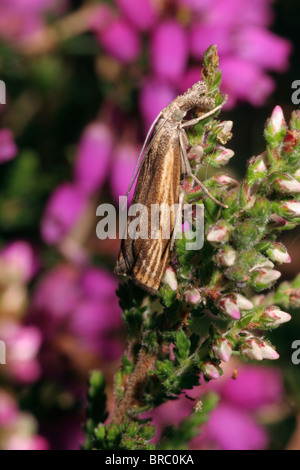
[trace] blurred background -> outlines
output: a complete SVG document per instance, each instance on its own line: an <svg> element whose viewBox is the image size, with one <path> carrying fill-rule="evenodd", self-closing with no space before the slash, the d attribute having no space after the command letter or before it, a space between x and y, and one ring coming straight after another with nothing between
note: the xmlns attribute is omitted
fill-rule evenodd
<svg viewBox="0 0 300 470"><path fill-rule="evenodd" d="M106 373L109 402L112 398L113 376L123 352L126 338L116 295L118 280L112 273L119 246L119 240L98 240L96 236L96 207L103 202L118 204L119 195L124 195L148 127L161 109L200 78L203 51L211 44L217 44L223 73L223 91L230 96L222 117L234 121L234 136L230 144L236 154L227 170L239 178L243 177L247 159L264 151L263 127L274 106L281 105L287 118L294 106L291 100L293 81L300 79L298 0L102 0L95 1L63 0L0 0L0 78L2 82L0 116L0 338L7 346L6 365L0 365L0 449L78 449L81 442L88 371L99 367ZM220 403L200 436L189 445L196 449L300 449L300 367L291 363L292 342L300 338L300 311L294 310L292 321L272 334L272 340L281 356L275 365L267 362L263 365L230 363L221 381L200 390L214 389L221 395ZM190 411L191 405L183 398L164 406L154 418L159 434L165 425L178 421ZM284 240L293 261L282 269L282 280L292 280L300 271L300 231L285 235ZM239 369L239 381L231 380L233 369Z"/></svg>

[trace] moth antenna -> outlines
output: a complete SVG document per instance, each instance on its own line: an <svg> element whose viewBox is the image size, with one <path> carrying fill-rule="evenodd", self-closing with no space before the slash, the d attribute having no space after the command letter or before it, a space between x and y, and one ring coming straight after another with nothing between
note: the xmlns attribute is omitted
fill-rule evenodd
<svg viewBox="0 0 300 470"><path fill-rule="evenodd" d="M160 117L162 113L160 112L151 125L148 132L138 158L131 178L126 194L126 198L127 198L132 188L138 173L138 167L139 169L141 159L145 149L148 143L149 138L151 135L154 127Z"/></svg>

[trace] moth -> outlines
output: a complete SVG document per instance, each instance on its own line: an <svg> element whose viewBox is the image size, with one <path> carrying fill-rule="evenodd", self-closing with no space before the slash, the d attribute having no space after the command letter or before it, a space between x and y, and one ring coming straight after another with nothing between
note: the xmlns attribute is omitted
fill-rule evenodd
<svg viewBox="0 0 300 470"><path fill-rule="evenodd" d="M116 274L130 276L135 284L151 294L157 294L163 276L169 263L173 246L173 239L174 229L178 217L182 218L182 193L180 189L181 175L186 175L194 179L204 192L217 203L224 206L211 195L203 184L192 173L187 154L188 139L185 128L196 124L217 112L222 105L214 107L214 101L207 94L206 84L200 80L182 95L179 96L160 112L150 129L136 166L127 194L130 192L135 178L138 173L138 178L133 198L132 204L143 204L148 210L145 216L148 220L143 219L151 228L151 205L158 205L163 208L160 213L159 224L154 238L150 236L146 239L139 238L133 239L129 237L122 240L119 254L115 269ZM202 113L199 117L185 121L184 119L187 113L195 110ZM166 223L170 224L171 237L164 239L163 234L163 228ZM167 209L177 203L179 207L177 214ZM127 229L133 220L133 216L128 216L127 223ZM144 152L144 157L138 171L138 164ZM146 148L148 137L150 141Z"/></svg>

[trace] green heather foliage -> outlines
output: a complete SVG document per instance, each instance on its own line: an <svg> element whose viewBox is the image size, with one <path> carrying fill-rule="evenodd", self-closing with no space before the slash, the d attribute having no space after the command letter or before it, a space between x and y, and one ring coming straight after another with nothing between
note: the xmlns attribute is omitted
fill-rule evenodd
<svg viewBox="0 0 300 470"><path fill-rule="evenodd" d="M142 412L148 411L169 400L175 399L185 390L190 389L202 380L208 381L222 376L221 361L229 361L231 354L239 355L246 360L278 359L278 354L265 334L291 318L282 310L300 306L300 281L298 277L293 284L284 283L270 295L269 290L280 276L275 264L291 261L286 249L278 240L282 231L292 229L300 223L300 111L293 112L289 125L285 123L281 109L276 107L265 128L266 150L258 156L249 160L244 181L239 182L223 173L217 173L204 182L211 193L228 207L222 208L205 195L200 188L191 188L186 195L186 202L205 205L205 243L201 251L193 252L185 250L186 238L178 239L175 252L157 298L147 296L129 280L121 285L118 292L125 322L128 330L128 348L115 380L116 411L111 420L106 423L104 380L99 372L91 374L86 428L86 449L153 449L154 445L149 443L155 432L150 422L139 418ZM217 169L225 165L234 154L224 146L231 137L231 124L209 117L190 130L189 138L192 148L197 147L198 157L191 160L192 170L199 177L202 168L208 163ZM217 403L216 396L210 395L203 399L202 407L177 427L170 427L158 447L164 449L185 448ZM226 101L219 89L221 79L216 48L211 46L205 54L202 77L216 106Z"/></svg>

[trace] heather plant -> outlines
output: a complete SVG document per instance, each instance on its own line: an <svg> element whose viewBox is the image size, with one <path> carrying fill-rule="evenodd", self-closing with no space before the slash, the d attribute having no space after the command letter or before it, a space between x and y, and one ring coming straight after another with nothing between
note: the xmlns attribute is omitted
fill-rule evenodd
<svg viewBox="0 0 300 470"><path fill-rule="evenodd" d="M148 296L129 280L119 285L118 295L128 333L128 348L122 359L122 365L115 377L115 408L109 420L105 406L104 378L100 372L93 372L90 380L85 449L152 449L156 447L150 442L156 432L149 419L143 419L143 414L170 400L178 399L183 392L191 389L200 383L218 379L222 374L222 362L228 362L233 354L244 360L261 361L265 359L276 360L279 356L268 335L280 325L290 320L291 316L280 308L289 309L291 302L297 302L297 279L292 287L284 285L269 294L281 274L276 265L292 261L286 249L279 239L281 233L296 227L300 220L299 197L300 192L299 163L300 112L293 112L288 126L285 120L281 108L277 106L268 120L265 129L266 150L248 161L245 178L241 183L219 170L204 183L212 194L227 206L223 209L186 178L181 182L186 192L186 202L205 205L205 246L199 251L186 250L187 235L177 241L174 255L164 277L158 296ZM199 177L203 168L208 164L217 169L227 164L234 153L225 146L231 137L232 123L209 117L189 131L190 144L189 157L194 174ZM167 441L163 439L157 448L183 448L199 431L199 426L208 419L208 414L216 405L216 396L210 394L194 404L193 413L176 427L169 428ZM227 101L219 90L221 78L216 47L210 47L205 54L202 77L216 106Z"/></svg>

